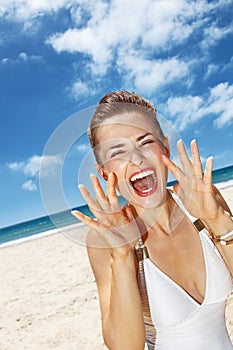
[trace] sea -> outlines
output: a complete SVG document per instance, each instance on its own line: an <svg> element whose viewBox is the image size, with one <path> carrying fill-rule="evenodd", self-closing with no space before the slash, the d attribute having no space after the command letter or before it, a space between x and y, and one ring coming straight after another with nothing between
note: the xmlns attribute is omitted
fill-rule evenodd
<svg viewBox="0 0 233 350"><path fill-rule="evenodd" d="M70 211L64 211L49 216L45 216L28 221L16 224L11 226L5 227L0 229L0 248L21 243L38 238L58 233L58 229L62 227L64 229L72 227L69 225L74 225L79 226L84 225L71 215ZM218 169L213 171L213 182L218 189L222 189L233 186L233 165L224 168ZM74 210L76 209L87 215L92 216L92 214L86 205L83 205L72 209ZM122 206L125 202L124 197L119 197L119 201ZM169 186L173 185L176 181L172 181L168 183L168 187Z"/></svg>

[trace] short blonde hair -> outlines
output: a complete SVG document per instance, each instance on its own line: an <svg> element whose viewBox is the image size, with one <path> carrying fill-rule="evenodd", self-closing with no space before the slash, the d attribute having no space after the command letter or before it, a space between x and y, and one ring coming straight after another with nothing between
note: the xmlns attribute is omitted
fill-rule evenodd
<svg viewBox="0 0 233 350"><path fill-rule="evenodd" d="M94 148L98 144L97 137L97 132L99 127L108 120L110 121L112 117L123 114L133 112L138 112L144 115L152 120L157 130L158 134L163 141L164 135L160 125L157 119L156 113L156 109L152 103L143 97L136 93L123 90L117 90L119 91L110 92L105 95L100 101L94 113L88 128L88 134L90 143L95 155L98 162L97 155Z"/></svg>

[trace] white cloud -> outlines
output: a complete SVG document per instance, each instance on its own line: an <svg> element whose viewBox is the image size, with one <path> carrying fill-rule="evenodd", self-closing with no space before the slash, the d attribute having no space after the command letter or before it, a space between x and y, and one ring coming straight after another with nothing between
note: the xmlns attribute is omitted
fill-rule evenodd
<svg viewBox="0 0 233 350"><path fill-rule="evenodd" d="M24 169L23 169L26 176L31 176L33 177L39 174L40 169L43 158L41 156L33 155L24 165Z"/></svg>
<svg viewBox="0 0 233 350"><path fill-rule="evenodd" d="M66 51L72 53L79 52L85 55L89 55L98 67L98 73L105 74L110 63L111 59L111 50L104 43L100 41L100 38L96 32L90 28L79 29L71 29L67 30L64 34L57 34L51 37L47 41L47 43L53 46L54 50L55 50L59 53L62 51Z"/></svg>
<svg viewBox="0 0 233 350"><path fill-rule="evenodd" d="M100 1L95 2L95 11L90 10L91 17L85 27L69 29L63 33L58 33L48 38L47 43L51 45L58 53L65 51L72 53L78 52L89 56L92 60L92 64L87 66L92 70L92 73L105 74L112 62L113 58L118 57L119 62L118 51L127 53L129 49L135 49L139 41L141 42L141 47L147 49L161 49L172 37L174 40L182 40L181 35L187 37L187 30L178 29L179 25L179 21L175 21L176 17L182 9L182 4L184 7L185 1L174 2L174 6L172 6L166 1L157 1L147 0L140 2L135 7L135 0L130 0L126 2L122 0L113 0L108 6Z"/></svg>
<svg viewBox="0 0 233 350"><path fill-rule="evenodd" d="M205 79L206 79L214 74L219 70L219 66L215 64L209 64L207 68L207 71L205 75Z"/></svg>
<svg viewBox="0 0 233 350"><path fill-rule="evenodd" d="M90 84L90 86L86 83L79 79L73 83L69 89L68 89L71 95L76 99L77 99L82 96L86 95L87 96L93 95L95 91L95 90Z"/></svg>
<svg viewBox="0 0 233 350"><path fill-rule="evenodd" d="M2 60L1 58L1 63L4 64L10 63L9 62L9 58L3 58Z"/></svg>
<svg viewBox="0 0 233 350"><path fill-rule="evenodd" d="M28 60L28 56L25 52L21 52L18 57L24 61L27 61Z"/></svg>
<svg viewBox="0 0 233 350"><path fill-rule="evenodd" d="M145 7L144 11L145 19L146 19L147 29L144 34L142 38L142 43L144 47L155 47L163 50L164 45L169 45L173 42L179 43L184 41L191 34L193 30L192 25L192 20L188 25L188 19L192 19L193 15L192 11L189 11L192 9L192 5L188 4L188 2L183 0L177 1L172 1L167 0L163 1L150 1L150 12Z"/></svg>
<svg viewBox="0 0 233 350"><path fill-rule="evenodd" d="M168 0L146 0L138 2L135 7L135 0L124 1L120 0L114 0L107 3L103 1L89 1L81 0L78 6L74 6L74 2L70 2L72 17L75 25L65 31L51 35L46 42L53 47L57 53L68 52L72 54L82 54L85 74L89 74L96 79L107 74L109 68L113 68L122 74L124 83L132 89L140 88L140 92L150 94L163 85L168 84L179 78L186 77L183 81L188 87L192 80L192 68L188 54L182 61L176 53L174 57L173 49L186 42L192 40L192 35L198 33L200 45L206 48L220 40L231 32L231 27L219 27L218 23L213 22L209 25L211 14L225 6L230 4L228 0L222 0L211 2L204 0L198 0L194 3L187 0L172 1ZM207 75L212 74L214 66L210 66ZM87 19L85 23L82 22L82 16L85 12ZM159 59L161 53L166 53L167 58ZM86 56L90 59L85 62ZM79 98L80 94L75 95Z"/></svg>
<svg viewBox="0 0 233 350"><path fill-rule="evenodd" d="M11 58L7 57L3 58L0 62L3 64L16 64L21 62L25 62L32 61L42 62L43 60L42 56L36 55L28 55L28 54L24 52L20 52L16 58Z"/></svg>
<svg viewBox="0 0 233 350"><path fill-rule="evenodd" d="M118 69L124 74L128 76L137 90L143 93L150 94L158 88L173 81L178 78L181 78L187 75L188 71L188 64L182 61L175 57L166 59L154 59L149 60L144 58L142 54L140 55L136 52L126 52L122 50L121 54L119 54L119 59L117 62Z"/></svg>
<svg viewBox="0 0 233 350"><path fill-rule="evenodd" d="M33 182L34 181L30 179L28 180L24 183L23 183L22 187L25 191L29 191L32 192L37 190L37 185Z"/></svg>
<svg viewBox="0 0 233 350"><path fill-rule="evenodd" d="M225 127L233 122L233 85L229 85L228 83L221 83L210 89L208 96L190 96L190 95L179 97L170 97L167 102L166 106L161 106L165 115L171 116L174 121L175 126L181 131L201 119L208 116L212 116L214 120L214 125L218 128Z"/></svg>
<svg viewBox="0 0 233 350"><path fill-rule="evenodd" d="M222 68L222 72L223 70L224 72L229 69L230 70L232 70L233 68L233 56L232 56L229 61L225 64L224 65Z"/></svg>
<svg viewBox="0 0 233 350"><path fill-rule="evenodd" d="M197 23L197 18L204 16L211 7L207 2L203 7L203 1L199 0L193 5L187 0L172 1L166 0L146 0L139 2L135 5L135 0L129 0L126 2L123 0L112 0L108 5L99 0L87 7L87 2L82 1L81 6L86 6L89 13L90 18L86 25L81 28L75 28L69 29L63 33L59 33L51 36L48 41L57 52L65 51L72 52L82 52L89 55L98 62L101 59L100 54L104 56L102 59L111 58L111 54L118 46L126 48L136 44L140 41L141 48L150 48L162 50L167 48L167 44L172 42L177 44L187 39L192 32L196 29ZM78 21L80 20L80 7L76 9ZM74 8L72 11L74 17Z"/></svg>
<svg viewBox="0 0 233 350"><path fill-rule="evenodd" d="M47 13L55 13L61 8L66 7L70 0L55 0L51 1L43 0L1 0L0 9L0 16L4 16L7 18L16 20L21 21L26 21L36 17L41 16Z"/></svg>
<svg viewBox="0 0 233 350"><path fill-rule="evenodd" d="M78 146L76 148L79 153L85 153L90 150L90 145L85 143L83 144L76 145Z"/></svg>
<svg viewBox="0 0 233 350"><path fill-rule="evenodd" d="M18 171L23 172L27 179L27 180L22 186L23 190L34 191L38 188L36 184L38 180L39 176L49 176L51 177L55 175L62 161L60 156L56 155L52 156L42 156L34 155L27 160L22 162L13 162L7 164L9 168L14 171Z"/></svg>
<svg viewBox="0 0 233 350"><path fill-rule="evenodd" d="M93 89L84 82L84 78L89 81L101 79L112 69L121 74L122 84L128 86L131 90L138 89L143 93L150 94L155 94L157 89L178 81L189 87L194 78L194 65L190 65L190 60L195 61L193 51L184 49L195 40L198 59L207 60L209 47L215 44L228 35L232 33L232 25L220 24L219 13L226 6L231 6L231 0L217 0L211 2L207 0L151 0L138 1L132 0L114 0L110 1L100 0L56 0L52 1L42 0L2 0L0 14L11 19L29 23L35 19L39 21L44 15L54 15L62 9L69 11L71 20L70 27L62 32L53 33L46 39L46 43L51 46L58 53L67 52L78 57L79 63L78 78L68 90L77 100ZM215 72L215 66L210 63L206 78ZM25 53L20 53L21 60L28 60L29 56ZM179 50L182 43L182 52ZM201 56L199 50L204 52Z"/></svg>
<svg viewBox="0 0 233 350"><path fill-rule="evenodd" d="M21 170L23 170L24 166L24 162L13 162L8 164L9 169L16 171Z"/></svg>
<svg viewBox="0 0 233 350"><path fill-rule="evenodd" d="M210 99L209 97L210 107L210 112L215 113L220 115L214 120L214 125L218 128L220 128L229 125L233 120L233 85L229 86L229 84L227 83L223 83L219 84L211 90Z"/></svg>
<svg viewBox="0 0 233 350"><path fill-rule="evenodd" d="M202 40L201 45L204 49L214 45L220 41L222 39L228 35L232 33L233 33L233 29L232 24L228 26L224 27L219 27L215 24L211 25L211 26L204 29L204 33L203 38L204 36L203 42Z"/></svg>

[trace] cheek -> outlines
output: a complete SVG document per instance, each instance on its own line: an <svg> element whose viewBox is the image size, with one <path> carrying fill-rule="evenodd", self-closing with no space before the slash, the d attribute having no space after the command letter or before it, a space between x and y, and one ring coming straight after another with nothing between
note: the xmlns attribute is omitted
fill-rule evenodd
<svg viewBox="0 0 233 350"><path fill-rule="evenodd" d="M165 154L165 149L164 145L160 142L158 142L160 141L156 142L152 144L148 147L148 151L152 153L155 156L159 157L163 154Z"/></svg>
<svg viewBox="0 0 233 350"><path fill-rule="evenodd" d="M113 161L109 161L104 164L104 168L108 173L113 172L117 175L118 178L122 178L124 175L126 170L127 164L127 162L120 160L117 160Z"/></svg>
<svg viewBox="0 0 233 350"><path fill-rule="evenodd" d="M129 189L129 185L128 183L126 174L128 165L130 163L127 161L119 160L115 160L113 161L109 161L108 164L105 165L105 171L109 172L107 173L113 172L116 174L117 178L117 185L116 187L119 193L124 197L129 200L131 196L130 190Z"/></svg>

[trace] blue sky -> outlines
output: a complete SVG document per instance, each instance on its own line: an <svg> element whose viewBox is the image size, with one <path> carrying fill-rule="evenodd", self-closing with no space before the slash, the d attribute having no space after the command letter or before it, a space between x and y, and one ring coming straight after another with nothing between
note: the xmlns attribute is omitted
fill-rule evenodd
<svg viewBox="0 0 233 350"><path fill-rule="evenodd" d="M0 158L0 227L23 221L46 214L41 198L39 183L39 171L42 160L49 165L47 173L40 175L52 179L61 168L63 189L69 207L83 203L76 187L78 180L79 166L88 151L87 138L83 134L84 126L77 123L77 142L70 146L68 154L64 160L59 153L45 156L44 149L53 132L72 115L90 106L94 106L107 91L118 89L124 89L138 92L154 102L158 111L168 119L187 144L194 138L198 140L203 161L210 155L214 155L214 165L215 169L233 164L232 150L233 118L233 5L231 0L195 0L143 0L139 1L62 0L0 0L0 113L1 117L0 140L1 147Z"/></svg>

